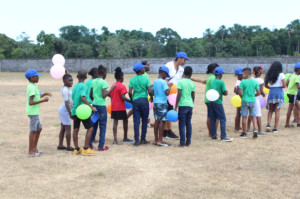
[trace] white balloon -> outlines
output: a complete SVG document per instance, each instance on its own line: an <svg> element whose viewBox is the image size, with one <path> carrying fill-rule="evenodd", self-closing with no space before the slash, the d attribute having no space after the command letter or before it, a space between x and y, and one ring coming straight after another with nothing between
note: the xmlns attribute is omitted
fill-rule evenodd
<svg viewBox="0 0 300 199"><path fill-rule="evenodd" d="M149 119L153 116L153 109L149 110L148 120Z"/></svg>
<svg viewBox="0 0 300 199"><path fill-rule="evenodd" d="M56 65L60 65L64 66L65 64L65 58L60 54L55 54L52 59L53 64Z"/></svg>
<svg viewBox="0 0 300 199"><path fill-rule="evenodd" d="M206 97L209 101L215 101L219 98L219 94L216 90L212 89L211 88L208 92L207 90Z"/></svg>

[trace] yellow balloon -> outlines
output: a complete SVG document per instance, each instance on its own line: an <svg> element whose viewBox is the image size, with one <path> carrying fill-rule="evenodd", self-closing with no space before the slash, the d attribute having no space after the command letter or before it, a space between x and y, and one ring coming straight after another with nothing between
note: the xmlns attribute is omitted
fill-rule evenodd
<svg viewBox="0 0 300 199"><path fill-rule="evenodd" d="M149 101L151 97L150 96L149 94L148 96L148 101Z"/></svg>
<svg viewBox="0 0 300 199"><path fill-rule="evenodd" d="M269 89L265 87L264 86L264 91L267 95L268 94L270 89Z"/></svg>
<svg viewBox="0 0 300 199"><path fill-rule="evenodd" d="M242 101L239 95L235 95L237 96L233 96L231 100L232 105L235 107L241 107L241 103Z"/></svg>

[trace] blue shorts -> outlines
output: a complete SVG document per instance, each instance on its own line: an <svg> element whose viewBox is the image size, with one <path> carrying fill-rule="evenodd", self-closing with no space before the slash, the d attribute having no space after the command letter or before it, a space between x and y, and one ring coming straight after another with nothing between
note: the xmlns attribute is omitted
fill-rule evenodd
<svg viewBox="0 0 300 199"><path fill-rule="evenodd" d="M211 118L211 112L210 114L211 104L209 103L205 103L207 107L207 118Z"/></svg>
<svg viewBox="0 0 300 199"><path fill-rule="evenodd" d="M241 107L241 116L243 117L247 117L248 115L248 109L249 111L249 116L254 117L256 117L256 113L255 102L242 102Z"/></svg>
<svg viewBox="0 0 300 199"><path fill-rule="evenodd" d="M161 103L154 103L153 106L153 108L155 120L162 121L166 121L167 119L166 114L167 116L168 109L168 105L166 102L165 104Z"/></svg>

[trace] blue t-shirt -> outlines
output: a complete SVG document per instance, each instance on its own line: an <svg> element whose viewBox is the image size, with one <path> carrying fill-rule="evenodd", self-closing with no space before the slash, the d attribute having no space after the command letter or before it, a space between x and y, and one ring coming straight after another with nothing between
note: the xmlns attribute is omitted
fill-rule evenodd
<svg viewBox="0 0 300 199"><path fill-rule="evenodd" d="M169 89L169 87L166 82L166 81L160 78L156 79L153 83L154 97L153 103L160 103L164 104L167 103L167 97L165 93L165 90Z"/></svg>

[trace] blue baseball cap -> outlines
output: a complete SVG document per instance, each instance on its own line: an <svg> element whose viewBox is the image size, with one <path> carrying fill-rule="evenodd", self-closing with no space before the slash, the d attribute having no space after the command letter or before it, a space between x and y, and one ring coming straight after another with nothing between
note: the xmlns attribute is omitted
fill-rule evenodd
<svg viewBox="0 0 300 199"><path fill-rule="evenodd" d="M184 52L178 52L176 55L176 57L182 58L186 58L189 62L190 61L189 58L188 58L186 53Z"/></svg>
<svg viewBox="0 0 300 199"><path fill-rule="evenodd" d="M218 67L216 68L215 69L214 74L217 75L223 74L224 72L222 67Z"/></svg>
<svg viewBox="0 0 300 199"><path fill-rule="evenodd" d="M35 76L43 76L43 74L39 74L36 70L37 69L30 69L26 71L25 76L27 79Z"/></svg>
<svg viewBox="0 0 300 199"><path fill-rule="evenodd" d="M165 66L161 66L159 69L159 71L163 71L167 73L167 77L171 77L169 75L169 68Z"/></svg>
<svg viewBox="0 0 300 199"><path fill-rule="evenodd" d="M300 62L297 62L295 66L295 68L300 68Z"/></svg>
<svg viewBox="0 0 300 199"><path fill-rule="evenodd" d="M240 75L244 74L242 72L243 69L241 68L236 68L234 73Z"/></svg>
<svg viewBox="0 0 300 199"><path fill-rule="evenodd" d="M137 72L141 70L141 69L145 67L141 62L138 62L134 64L133 69L136 73Z"/></svg>

